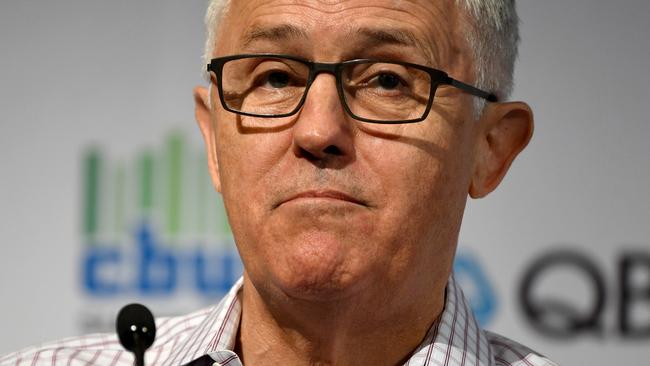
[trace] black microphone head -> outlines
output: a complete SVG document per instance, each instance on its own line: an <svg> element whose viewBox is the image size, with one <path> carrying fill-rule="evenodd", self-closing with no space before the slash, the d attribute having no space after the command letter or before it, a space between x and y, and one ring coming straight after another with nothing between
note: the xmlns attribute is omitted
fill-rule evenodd
<svg viewBox="0 0 650 366"><path fill-rule="evenodd" d="M146 307L140 304L135 303L124 306L119 312L116 321L116 328L119 339L124 348L132 352L143 352L153 344L155 338L156 330L153 314Z"/></svg>

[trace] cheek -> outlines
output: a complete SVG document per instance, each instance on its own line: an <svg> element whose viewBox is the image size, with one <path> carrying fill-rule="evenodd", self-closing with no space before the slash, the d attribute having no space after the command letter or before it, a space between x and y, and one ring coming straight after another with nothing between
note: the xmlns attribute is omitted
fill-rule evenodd
<svg viewBox="0 0 650 366"><path fill-rule="evenodd" d="M261 219L263 212L263 205L268 203L271 189L268 177L279 175L273 172L279 168L279 162L286 153L291 142L289 133L283 131L271 133L241 133L236 121L227 121L228 123L220 123L217 135L217 152L223 199L226 204L233 229L239 224L248 225Z"/></svg>
<svg viewBox="0 0 650 366"><path fill-rule="evenodd" d="M437 223L446 221L444 216L455 215L463 209L469 183L469 154L464 146L468 143L457 131L450 129L441 129L434 132L421 129L413 137L390 140L373 139L369 143L364 156L386 195L387 214L387 222L399 222L416 230L435 226Z"/></svg>
<svg viewBox="0 0 650 366"><path fill-rule="evenodd" d="M217 148L220 171L224 177L223 184L228 186L232 189L245 188L250 191L262 182L262 178L274 167L286 152L291 143L289 130L272 131L278 126L267 125L265 126L257 122L258 127L251 128L251 122L247 121L240 122L238 118L228 116L229 120L220 123L217 132Z"/></svg>

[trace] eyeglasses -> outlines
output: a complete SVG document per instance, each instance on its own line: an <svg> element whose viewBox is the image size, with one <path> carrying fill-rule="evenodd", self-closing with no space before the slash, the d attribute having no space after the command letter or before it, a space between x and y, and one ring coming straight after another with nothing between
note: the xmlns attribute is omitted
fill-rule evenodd
<svg viewBox="0 0 650 366"><path fill-rule="evenodd" d="M365 122L389 124L411 123L425 120L430 110L437 87L441 85L450 85L473 95L495 103L497 100L496 96L450 77L443 71L412 63L375 60L367 59L358 59L336 63L323 63L313 62L287 55L269 54L243 54L212 59L206 70L215 74L219 96L224 109L241 115L268 118L281 118L296 114L305 102L308 90L318 74L329 73L335 75L338 94L345 110L352 118Z"/></svg>

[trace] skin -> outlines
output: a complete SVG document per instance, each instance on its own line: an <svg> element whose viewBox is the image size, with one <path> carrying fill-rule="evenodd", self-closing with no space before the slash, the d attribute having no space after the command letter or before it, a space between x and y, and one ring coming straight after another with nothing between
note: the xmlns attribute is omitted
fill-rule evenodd
<svg viewBox="0 0 650 366"><path fill-rule="evenodd" d="M314 81L301 112L290 118L262 121L229 113L222 108L214 87L210 99L206 87L195 88L196 117L205 140L211 175L216 188L223 196L236 243L244 263L243 312L236 350L246 364L324 365L397 364L405 361L425 336L443 308L445 287L451 268L466 198L484 196L497 187L515 157L527 145L533 130L532 112L524 102L490 103L479 122L472 119L472 97L452 87L439 87L428 119L416 124L376 125L355 121L346 114L338 97L333 75L321 74ZM289 54L321 62L336 62L356 58L387 58L440 68L461 81L474 82L471 53L463 39L464 15L449 1L320 1L252 0L234 2L221 23L214 56L267 52ZM371 37L364 30L399 30L412 36L411 42L398 43ZM289 24L300 32L268 32Z"/></svg>

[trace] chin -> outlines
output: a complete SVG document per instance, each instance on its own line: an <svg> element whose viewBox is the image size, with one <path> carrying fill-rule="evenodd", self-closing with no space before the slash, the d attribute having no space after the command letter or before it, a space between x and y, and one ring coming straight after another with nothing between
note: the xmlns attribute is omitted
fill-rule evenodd
<svg viewBox="0 0 650 366"><path fill-rule="evenodd" d="M320 240L315 244L304 244L287 254L284 259L275 263L284 263L283 268L277 268L277 284L287 296L298 299L313 301L329 301L341 299L352 295L359 286L362 276L358 268L353 268L355 263L352 256L337 243Z"/></svg>
<svg viewBox="0 0 650 366"><path fill-rule="evenodd" d="M289 278L280 279L283 292L289 297L297 299L313 301L328 301L337 300L345 297L350 293L349 289L352 285L354 281L339 273L333 273L303 272L299 272L289 274Z"/></svg>

